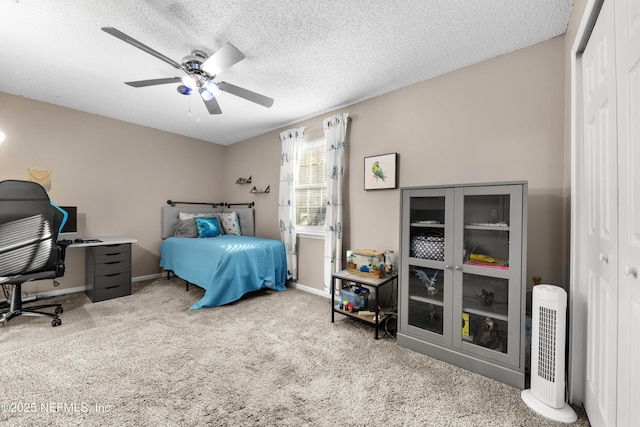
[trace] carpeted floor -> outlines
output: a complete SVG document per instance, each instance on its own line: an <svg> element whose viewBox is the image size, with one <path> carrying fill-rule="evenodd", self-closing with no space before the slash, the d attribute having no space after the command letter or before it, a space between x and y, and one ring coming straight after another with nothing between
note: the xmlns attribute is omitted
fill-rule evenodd
<svg viewBox="0 0 640 427"><path fill-rule="evenodd" d="M91 302L84 293L74 293L42 301L42 304L55 303L63 304L64 311L61 315L65 327L52 327L50 319L40 317L20 316L13 318L4 327L0 325L0 354L5 352L22 348L92 328L97 326L85 308ZM41 302L24 303L25 308ZM53 312L53 310L46 309L42 311Z"/></svg>
<svg viewBox="0 0 640 427"><path fill-rule="evenodd" d="M201 297L203 290L193 287L186 293L183 281L162 279L134 284L134 295L92 304L82 293L58 298L66 300L62 326L53 329L47 319L33 318L15 319L0 328L0 424L16 426L48 425L189 426L330 426L337 425L376 426L562 426L533 414L520 399L520 390L398 346L392 337L374 340L372 327L341 316L331 325L329 300L298 290L257 292L229 306L191 311L188 307ZM579 410L578 426L590 425L583 411Z"/></svg>

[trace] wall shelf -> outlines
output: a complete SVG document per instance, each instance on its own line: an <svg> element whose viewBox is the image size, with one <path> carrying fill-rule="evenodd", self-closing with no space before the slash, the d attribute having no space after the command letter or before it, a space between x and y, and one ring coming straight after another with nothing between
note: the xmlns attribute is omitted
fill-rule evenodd
<svg viewBox="0 0 640 427"><path fill-rule="evenodd" d="M255 185L250 191L250 193L269 193L270 191L270 186L268 186L264 189L260 188L257 188Z"/></svg>
<svg viewBox="0 0 640 427"><path fill-rule="evenodd" d="M249 178L245 178L241 177L237 179L235 183L238 184L242 185L244 184L248 184L252 182L252 177L250 176Z"/></svg>

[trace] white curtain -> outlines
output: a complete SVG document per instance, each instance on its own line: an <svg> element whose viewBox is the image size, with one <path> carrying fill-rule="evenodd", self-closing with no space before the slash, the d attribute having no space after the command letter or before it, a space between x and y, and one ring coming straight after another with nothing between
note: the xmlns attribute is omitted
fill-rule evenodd
<svg viewBox="0 0 640 427"><path fill-rule="evenodd" d="M333 273L342 270L342 253L343 225L342 221L343 199L342 195L343 191L345 167L346 136L348 121L348 113L343 113L324 120L323 124L327 150L326 156L328 180L327 178L328 193L327 208L325 220L324 272L324 289L329 292Z"/></svg>
<svg viewBox="0 0 640 427"><path fill-rule="evenodd" d="M297 240L295 224L296 224L296 210L295 187L297 180L297 170L300 159L300 155L304 138L304 127L285 131L280 134L282 146L279 193L279 225L281 237L286 249L287 271L287 278L297 280Z"/></svg>

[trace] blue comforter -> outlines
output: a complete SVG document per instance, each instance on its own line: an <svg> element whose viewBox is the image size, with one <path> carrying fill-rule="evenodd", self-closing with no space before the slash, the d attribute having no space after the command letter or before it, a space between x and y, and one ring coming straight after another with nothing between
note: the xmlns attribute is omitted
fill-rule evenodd
<svg viewBox="0 0 640 427"><path fill-rule="evenodd" d="M215 238L185 238L171 237L164 240L160 247L161 257L160 266L175 273L179 277L206 290L204 297L193 305L191 309L220 306L238 300L246 293L266 288L276 290L284 290L287 273L285 247L281 241L245 236L223 235Z"/></svg>

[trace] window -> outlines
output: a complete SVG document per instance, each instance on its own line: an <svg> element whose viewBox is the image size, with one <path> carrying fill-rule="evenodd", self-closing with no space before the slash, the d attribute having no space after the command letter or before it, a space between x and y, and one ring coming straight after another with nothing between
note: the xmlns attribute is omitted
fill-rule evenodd
<svg viewBox="0 0 640 427"><path fill-rule="evenodd" d="M304 142L298 172L298 178L296 188L296 220L298 233L323 234L325 222L327 194L326 151L325 138Z"/></svg>

